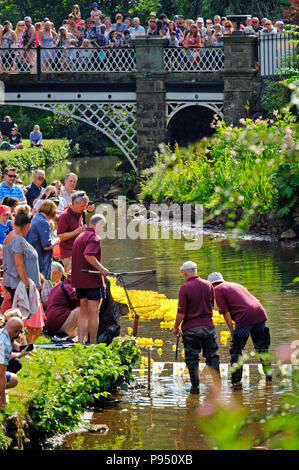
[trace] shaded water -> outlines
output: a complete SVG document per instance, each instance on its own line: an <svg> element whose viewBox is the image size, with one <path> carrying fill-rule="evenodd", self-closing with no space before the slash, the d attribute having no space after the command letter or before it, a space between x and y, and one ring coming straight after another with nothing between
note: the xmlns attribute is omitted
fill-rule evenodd
<svg viewBox="0 0 299 470"><path fill-rule="evenodd" d="M128 240L103 240L103 264L112 272L132 271L148 269L157 269L158 290L169 298L176 298L183 279L178 268L189 258L197 263L199 275L205 279L211 271L220 271L225 279L243 284L261 301L267 311L273 349L283 343L290 343L298 336L299 314L297 310L299 296L298 287L292 281L298 275L299 259L298 250L274 242L240 240L236 250L225 237L205 235L202 249L195 251L185 251L185 239ZM139 375L139 370L135 372L136 384L142 385L114 395L115 405L96 411L92 423L108 425L109 431L105 434L83 432L71 434L64 438L61 447L65 449L82 449L131 450L135 449L158 450L176 450L207 449L208 445L198 427L198 406L208 400L211 381L208 375L202 378L200 397L189 395L189 383L187 379L173 380L170 364L158 380L153 380L150 396L147 391L147 378ZM277 377L271 385L265 385L255 366L250 366L250 377L245 383L242 391L232 393L227 380L222 383L224 401L245 404L252 414L262 414L276 407L283 393L291 384L286 380L282 383ZM110 158L77 159L69 163L47 170L47 180L63 177L67 171L73 171L79 175L78 188L86 190L92 198L96 188L113 177ZM175 362L175 355L172 348L176 341L170 330L160 329L160 319L139 323L138 336L164 340L162 357L153 351L152 356L155 361ZM219 345L220 360L223 364L229 362L228 346ZM122 317L121 322L121 333L125 335L128 326L132 327L132 323ZM227 328L222 324L216 326L218 334ZM253 351L250 339L246 347L247 352ZM178 361L183 362L180 345ZM250 363L258 363L253 357Z"/></svg>

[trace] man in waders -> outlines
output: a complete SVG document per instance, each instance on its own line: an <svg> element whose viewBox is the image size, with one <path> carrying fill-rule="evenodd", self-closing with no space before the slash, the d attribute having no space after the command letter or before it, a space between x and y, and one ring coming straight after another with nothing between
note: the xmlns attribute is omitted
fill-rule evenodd
<svg viewBox="0 0 299 470"><path fill-rule="evenodd" d="M214 272L207 277L213 286L215 294L215 300L218 307L219 311L223 316L231 333L230 354L231 358L231 366L235 365L234 370L231 377L233 389L239 389L243 387L241 383L242 377L243 367L236 366L242 356L242 352L250 334L255 349L261 356L261 360L266 377L266 381L272 381L269 358L265 357L268 352L270 344L270 334L269 329L266 325L267 315L265 309L255 297L248 292L246 288L239 284L225 281L220 273ZM236 324L234 329L233 322Z"/></svg>
<svg viewBox="0 0 299 470"><path fill-rule="evenodd" d="M179 327L181 324L185 354L185 361L190 374L191 386L190 394L199 394L199 355L201 351L206 360L206 365L210 367L213 377L216 381L220 380L218 348L216 341L216 331L212 319L214 300L214 293L211 284L207 281L200 278L197 274L197 265L191 261L187 261L181 266L180 270L186 281L180 288L179 292L178 307L173 333L177 337L179 334Z"/></svg>

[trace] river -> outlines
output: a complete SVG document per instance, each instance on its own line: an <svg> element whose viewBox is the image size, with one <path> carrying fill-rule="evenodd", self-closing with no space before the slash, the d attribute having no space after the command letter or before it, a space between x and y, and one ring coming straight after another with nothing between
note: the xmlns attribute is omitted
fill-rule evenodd
<svg viewBox="0 0 299 470"><path fill-rule="evenodd" d="M204 234L203 244L200 250L186 251L184 239L162 239L162 228L158 239L103 239L103 263L112 272L116 272L157 269L157 290L170 298L176 298L179 287L183 281L179 269L182 263L190 258L197 263L199 276L206 278L211 271L220 271L226 280L241 283L262 302L267 312L273 350L283 343L288 344L298 337L299 321L298 302L299 296L298 285L293 284L293 279L298 276L299 254L297 249L279 243L262 240L240 240L235 248L223 234ZM92 423L108 425L107 433L91 433L86 431L70 434L64 437L59 447L64 449L121 450L185 450L208 449L209 445L198 427L198 406L204 404L209 397L210 377L203 377L199 397L190 395L188 379L174 379L172 375L172 365L168 363L160 377L152 381L150 395L147 389L147 376L135 370L136 384L126 392L122 391L113 395L111 405L98 410L94 413ZM251 414L262 414L273 409L279 402L284 391L291 387L291 381L274 378L273 383L266 386L257 369L257 362L254 357L250 362L250 375L241 391L232 392L228 381L224 379L222 385L223 398L228 403L233 400L248 407ZM75 159L45 170L48 183L55 178L62 180L67 172L72 171L78 174L78 188L86 190L92 199L97 189L115 177L112 168L116 157L96 157L85 159ZM155 361L176 362L172 346L176 343L170 329L160 329L160 320L150 320L139 323L138 336L164 340L162 356L153 349L152 356ZM220 363L229 363L228 346L219 345ZM121 334L126 334L131 322L121 317ZM219 335L225 328L224 324L215 326ZM250 339L246 347L247 352L254 350ZM180 344L178 362L183 361ZM31 182L29 175L23 177L25 183ZM146 350L141 353L146 356Z"/></svg>

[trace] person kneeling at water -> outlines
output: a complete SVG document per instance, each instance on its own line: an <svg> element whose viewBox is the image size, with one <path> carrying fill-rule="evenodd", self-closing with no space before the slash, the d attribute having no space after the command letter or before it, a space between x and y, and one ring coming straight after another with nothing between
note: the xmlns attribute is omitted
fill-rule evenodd
<svg viewBox="0 0 299 470"><path fill-rule="evenodd" d="M48 332L52 334L64 334L72 338L76 337L78 335L78 331L77 327L80 310L80 301L77 296L75 288L72 285L71 275L69 274L65 280L57 282L51 290L48 298L46 312L46 320L45 327Z"/></svg>
<svg viewBox="0 0 299 470"><path fill-rule="evenodd" d="M220 379L218 347L216 341L216 333L212 318L214 302L214 294L213 289L209 282L200 278L197 274L197 266L193 261L188 261L181 266L180 270L186 281L180 288L179 293L178 309L173 332L175 336L179 335L178 329L181 323L183 334L183 340L185 352L185 360L190 376L192 386L190 392L195 394L199 394L199 355L201 351L206 360L206 365L209 366L215 383L219 383Z"/></svg>
<svg viewBox="0 0 299 470"><path fill-rule="evenodd" d="M259 354L267 353L270 345L270 334L269 329L266 325L267 315L265 309L255 297L248 292L246 288L239 284L225 281L220 273L215 272L208 275L208 281L212 283L215 293L215 298L219 311L223 315L231 334L231 342L230 353L232 366L237 364L242 356L242 352L250 334L255 349ZM234 389L238 389L242 387L241 382L242 378L243 366L236 367L232 374L232 385ZM270 361L261 355L261 360L267 381L271 381L272 377L270 373ZM235 321L235 330L232 322Z"/></svg>

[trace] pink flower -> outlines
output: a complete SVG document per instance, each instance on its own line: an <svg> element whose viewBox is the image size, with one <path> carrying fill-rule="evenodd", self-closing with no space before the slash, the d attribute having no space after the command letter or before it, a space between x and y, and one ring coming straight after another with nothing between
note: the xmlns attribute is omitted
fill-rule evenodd
<svg viewBox="0 0 299 470"><path fill-rule="evenodd" d="M277 116L278 114L278 110L274 110L273 113L274 116Z"/></svg>

